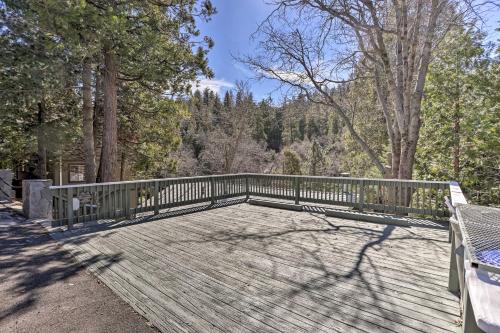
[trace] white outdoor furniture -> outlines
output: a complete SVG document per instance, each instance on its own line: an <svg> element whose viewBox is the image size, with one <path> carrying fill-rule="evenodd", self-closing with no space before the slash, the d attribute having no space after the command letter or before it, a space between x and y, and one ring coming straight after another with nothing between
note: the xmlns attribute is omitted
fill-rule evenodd
<svg viewBox="0 0 500 333"><path fill-rule="evenodd" d="M500 333L500 209L497 208L469 205L457 185L455 189L451 188L452 203L447 202L452 214L450 221L450 235L452 246L450 265L449 290L453 292L460 292L463 312L463 333L474 332Z"/></svg>

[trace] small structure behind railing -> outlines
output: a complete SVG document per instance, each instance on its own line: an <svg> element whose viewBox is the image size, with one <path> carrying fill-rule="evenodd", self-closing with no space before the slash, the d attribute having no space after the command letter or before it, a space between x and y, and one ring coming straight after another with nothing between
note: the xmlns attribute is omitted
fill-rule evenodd
<svg viewBox="0 0 500 333"><path fill-rule="evenodd" d="M53 225L67 225L71 228L74 223L105 219L129 218L139 213L150 212L157 214L163 209L200 203L214 203L222 199L252 196L292 201L297 205L302 202L352 207L359 210L368 209L386 213L405 214L411 213L432 216L447 216L448 212L443 199L449 192L449 182L406 180L367 179L357 178L254 174L223 175L131 181L76 185L54 186L49 187L53 197Z"/></svg>

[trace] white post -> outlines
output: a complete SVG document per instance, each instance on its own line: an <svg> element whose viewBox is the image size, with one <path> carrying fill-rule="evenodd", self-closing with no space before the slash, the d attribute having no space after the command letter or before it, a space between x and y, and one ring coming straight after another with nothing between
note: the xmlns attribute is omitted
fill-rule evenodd
<svg viewBox="0 0 500 333"><path fill-rule="evenodd" d="M52 195L50 192L49 188L52 184L52 180L23 180L22 185L23 208L23 212L26 218L30 219L35 218L39 218L52 219Z"/></svg>

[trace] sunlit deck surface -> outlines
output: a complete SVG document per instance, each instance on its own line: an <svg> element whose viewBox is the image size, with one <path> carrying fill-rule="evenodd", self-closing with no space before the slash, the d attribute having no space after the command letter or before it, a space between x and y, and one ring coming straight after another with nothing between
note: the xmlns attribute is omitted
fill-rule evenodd
<svg viewBox="0 0 500 333"><path fill-rule="evenodd" d="M101 228L85 228L59 235L75 254L111 288L163 332L438 332L459 331L459 300L447 290L449 256L448 229L415 226L403 227L339 219L312 212L298 212L253 206L245 203L140 223Z"/></svg>

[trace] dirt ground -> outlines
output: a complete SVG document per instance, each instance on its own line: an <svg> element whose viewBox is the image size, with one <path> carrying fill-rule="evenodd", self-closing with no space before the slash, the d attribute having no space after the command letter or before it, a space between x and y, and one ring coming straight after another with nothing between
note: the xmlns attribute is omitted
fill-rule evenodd
<svg viewBox="0 0 500 333"><path fill-rule="evenodd" d="M72 258L57 242L53 240L42 226L26 220L12 209L9 205L0 203L0 332L123 332L158 332L128 305Z"/></svg>

